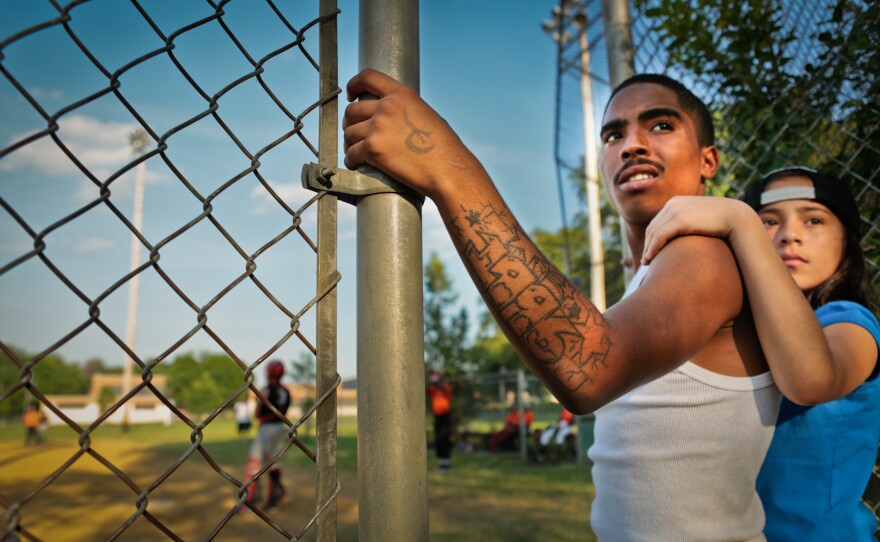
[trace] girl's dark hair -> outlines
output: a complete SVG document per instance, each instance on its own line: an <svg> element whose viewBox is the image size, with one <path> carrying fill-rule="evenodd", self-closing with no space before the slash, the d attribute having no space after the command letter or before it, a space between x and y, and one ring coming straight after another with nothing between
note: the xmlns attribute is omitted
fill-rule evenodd
<svg viewBox="0 0 880 542"><path fill-rule="evenodd" d="M845 248L843 257L836 271L827 279L805 294L813 310L832 301L843 300L855 302L869 308L872 308L872 290L869 283L865 257L860 245L858 233L846 227Z"/></svg>

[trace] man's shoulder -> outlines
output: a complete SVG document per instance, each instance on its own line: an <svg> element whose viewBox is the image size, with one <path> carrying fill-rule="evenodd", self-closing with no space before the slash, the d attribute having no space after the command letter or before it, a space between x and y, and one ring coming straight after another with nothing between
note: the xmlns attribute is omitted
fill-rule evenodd
<svg viewBox="0 0 880 542"><path fill-rule="evenodd" d="M650 270L646 276L646 286L652 281L680 284L683 289L692 289L700 287L721 288L739 285L741 276L733 252L724 240L714 237L691 235L677 238L670 242L653 260Z"/></svg>
<svg viewBox="0 0 880 542"><path fill-rule="evenodd" d="M694 326L694 319L720 321L719 325L737 316L742 310L744 299L742 280L732 252L722 239L700 236L688 236L674 239L654 258L638 286L607 313L614 312L614 319L623 322L650 322L659 320L667 321L672 313L678 322L688 321L687 326Z"/></svg>
<svg viewBox="0 0 880 542"><path fill-rule="evenodd" d="M732 258L733 252L726 240L716 237L700 235L687 235L678 237L670 241L656 257L655 261L662 260L664 255L677 260L698 260L707 255L729 256ZM718 263L726 264L730 262L723 261Z"/></svg>

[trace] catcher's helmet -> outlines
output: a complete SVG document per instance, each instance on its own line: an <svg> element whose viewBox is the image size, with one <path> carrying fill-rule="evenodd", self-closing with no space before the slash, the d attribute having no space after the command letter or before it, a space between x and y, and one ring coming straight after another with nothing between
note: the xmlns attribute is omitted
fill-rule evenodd
<svg viewBox="0 0 880 542"><path fill-rule="evenodd" d="M267 372L267 377L271 379L280 379L284 375L285 369L282 361L274 360L268 363L266 370Z"/></svg>

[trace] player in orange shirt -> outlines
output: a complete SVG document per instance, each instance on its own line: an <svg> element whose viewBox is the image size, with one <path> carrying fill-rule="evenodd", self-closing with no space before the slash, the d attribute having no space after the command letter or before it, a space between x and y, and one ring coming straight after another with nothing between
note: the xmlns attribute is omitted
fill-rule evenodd
<svg viewBox="0 0 880 542"><path fill-rule="evenodd" d="M430 378L430 384L427 389L427 393L431 400L431 408L434 418L435 447L438 460L438 466L441 471L449 471L452 467L451 459L452 445L452 430L451 409L452 389L439 372L434 372Z"/></svg>
<svg viewBox="0 0 880 542"><path fill-rule="evenodd" d="M23 416L23 423L26 429L25 444L38 444L42 443L42 436L40 430L40 425L45 422L45 417L36 406L30 405L27 409Z"/></svg>

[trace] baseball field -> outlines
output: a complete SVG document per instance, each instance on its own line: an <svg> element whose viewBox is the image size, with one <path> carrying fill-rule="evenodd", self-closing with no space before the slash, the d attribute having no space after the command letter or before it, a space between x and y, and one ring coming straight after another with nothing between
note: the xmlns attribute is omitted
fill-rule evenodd
<svg viewBox="0 0 880 542"><path fill-rule="evenodd" d="M24 445L24 428L15 423L0 427L0 493L6 499L0 503L7 514L11 503L26 501L19 510L19 523L30 534L45 541L82 541L105 540L117 533L120 541L151 541L174 539L138 512L138 492L149 490L146 510L181 540L206 540L237 502L237 487L218 473L198 451L188 456L172 473L166 474L191 449L191 429L184 424L135 426L123 433L118 426L99 427L82 445L76 432L64 427L51 427L43 444ZM518 456L475 453L455 453L452 473L441 473L429 462L429 528L431 541L517 541L536 540L581 541L593 539L588 526L591 487L588 466L565 463L554 465L524 464ZM287 495L279 508L267 512L268 517L294 536L309 522L315 508L315 466L299 449L291 448L283 459ZM337 510L338 540L353 541L358 539L357 494L356 421L341 419L339 428L338 473L341 489ZM232 419L218 419L205 429L202 445L212 459L232 476L241 481L251 438L238 438ZM231 541L286 540L253 512L235 513L213 539ZM106 466L82 449L87 448L112 466ZM301 539L315 540L313 529ZM312 450L314 439L303 437ZM128 482L113 472L123 472ZM131 522L120 534L118 529Z"/></svg>

